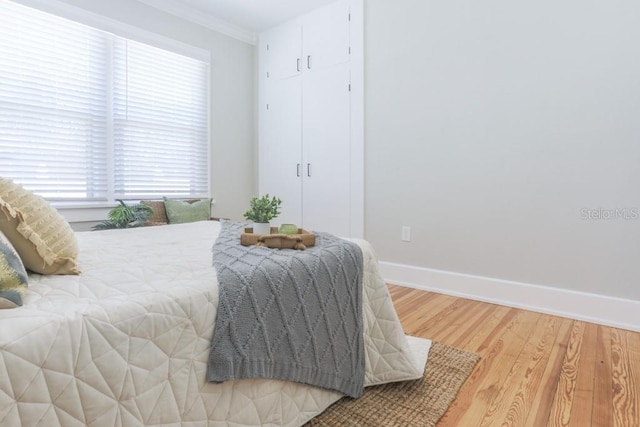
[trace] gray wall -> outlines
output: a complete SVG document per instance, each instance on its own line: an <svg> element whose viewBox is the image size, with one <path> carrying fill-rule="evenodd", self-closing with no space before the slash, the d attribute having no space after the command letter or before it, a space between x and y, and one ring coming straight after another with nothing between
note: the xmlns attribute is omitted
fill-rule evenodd
<svg viewBox="0 0 640 427"><path fill-rule="evenodd" d="M640 219L584 219L586 209L625 209L632 218L640 206L640 54L638 49L640 5L636 0L584 1L571 0L527 2L452 0L367 0L365 6L366 237L374 244L381 260L411 265L640 300ZM214 214L239 219L255 187L255 48L131 0L64 0L68 3L212 51L211 86L212 192L217 201ZM400 242L400 231L403 224L412 227L412 242Z"/></svg>
<svg viewBox="0 0 640 427"><path fill-rule="evenodd" d="M254 46L234 39L132 0L63 0L66 3L115 20L194 46L211 51L210 88L210 119L212 195L217 201L213 209L213 216L240 219L256 189L255 178L255 140L254 105L255 101L254 86L255 71ZM39 0L18 0L25 4L45 3L40 8L46 10L48 2ZM77 224L77 230L89 227Z"/></svg>
<svg viewBox="0 0 640 427"><path fill-rule="evenodd" d="M640 4L637 0L583 1L572 0L527 2L456 0L367 0L365 7L366 238L372 242L381 260L424 267L640 300L640 218L640 48ZM584 219L585 215L609 215L584 209L627 209L627 218ZM411 226L412 242L400 241L401 225Z"/></svg>

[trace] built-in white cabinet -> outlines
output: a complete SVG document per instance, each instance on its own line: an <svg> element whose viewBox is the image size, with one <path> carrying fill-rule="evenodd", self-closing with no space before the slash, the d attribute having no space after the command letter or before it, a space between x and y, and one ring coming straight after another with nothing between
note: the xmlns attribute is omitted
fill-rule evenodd
<svg viewBox="0 0 640 427"><path fill-rule="evenodd" d="M302 18L303 66L307 70L317 70L350 61L350 33L351 27L350 14L352 5L348 2L342 1L323 7Z"/></svg>
<svg viewBox="0 0 640 427"><path fill-rule="evenodd" d="M261 35L261 41L260 45L261 51L259 66L264 75L260 82L261 85L282 79L299 75L302 67L302 29L300 25L292 22L280 26Z"/></svg>
<svg viewBox="0 0 640 427"><path fill-rule="evenodd" d="M342 0L260 34L259 47L259 193L279 196L283 201L282 213L277 221L282 223L294 223L310 230L326 231L343 236L363 237L363 206L362 76L362 0Z"/></svg>

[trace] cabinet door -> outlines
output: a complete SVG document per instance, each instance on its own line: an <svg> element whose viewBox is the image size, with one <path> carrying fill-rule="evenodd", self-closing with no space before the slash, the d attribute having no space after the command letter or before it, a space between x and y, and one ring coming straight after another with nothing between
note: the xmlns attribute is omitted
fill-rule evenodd
<svg viewBox="0 0 640 427"><path fill-rule="evenodd" d="M342 236L350 236L350 94L349 90L350 70L348 63L305 74L303 81L303 148L304 168L303 191L303 226L309 230L326 231Z"/></svg>
<svg viewBox="0 0 640 427"><path fill-rule="evenodd" d="M301 96L302 84L300 76L274 81L264 89L264 102L261 102L260 109L259 172L259 191L260 195L268 194L279 197L283 202L281 215L273 221L279 224L284 223L302 224L302 194L301 135L302 118L301 113Z"/></svg>
<svg viewBox="0 0 640 427"><path fill-rule="evenodd" d="M300 74L302 66L301 56L302 52L302 30L299 21L294 20L263 33L260 37L261 59L264 59L264 64L261 73L268 76L268 80L277 80L294 76Z"/></svg>
<svg viewBox="0 0 640 427"><path fill-rule="evenodd" d="M306 71L313 71L349 61L350 34L349 5L345 2L338 2L319 9L305 16L303 22L303 66Z"/></svg>

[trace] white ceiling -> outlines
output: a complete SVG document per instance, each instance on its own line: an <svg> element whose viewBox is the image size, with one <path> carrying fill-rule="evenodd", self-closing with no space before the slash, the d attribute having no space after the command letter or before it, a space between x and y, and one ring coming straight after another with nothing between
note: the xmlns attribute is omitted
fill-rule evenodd
<svg viewBox="0 0 640 427"><path fill-rule="evenodd" d="M138 0L144 3L180 17L197 23L250 43L255 43L257 34L278 24L322 6L332 3L337 0Z"/></svg>

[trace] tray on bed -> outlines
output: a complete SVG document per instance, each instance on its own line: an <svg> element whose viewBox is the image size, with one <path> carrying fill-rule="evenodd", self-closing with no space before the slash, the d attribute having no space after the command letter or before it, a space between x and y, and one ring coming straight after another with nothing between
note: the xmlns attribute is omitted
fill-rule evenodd
<svg viewBox="0 0 640 427"><path fill-rule="evenodd" d="M245 232L241 234L241 245L246 246L254 245L282 249L298 249L303 250L307 247L315 245L316 237L314 234L303 229L299 228L297 234L278 234L278 227L271 227L271 234L253 234L253 228L245 228Z"/></svg>

